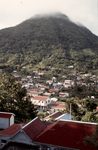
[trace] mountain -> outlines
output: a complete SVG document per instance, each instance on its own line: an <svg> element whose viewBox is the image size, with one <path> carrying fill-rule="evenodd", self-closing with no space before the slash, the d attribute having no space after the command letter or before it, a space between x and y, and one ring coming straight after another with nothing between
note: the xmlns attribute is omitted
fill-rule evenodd
<svg viewBox="0 0 98 150"><path fill-rule="evenodd" d="M32 69L37 68L50 66L63 69L66 69L66 66L73 65L75 69L75 70L82 71L86 71L93 68L97 68L98 64L98 37L93 34L92 33L92 32L85 27L81 25L78 25L71 21L66 15L58 13L55 13L57 14L38 16L33 17L35 18L31 18L14 27L8 28L1 30L0 31L0 67L2 68L6 68L11 67L14 69L23 67L27 67L32 70Z"/></svg>

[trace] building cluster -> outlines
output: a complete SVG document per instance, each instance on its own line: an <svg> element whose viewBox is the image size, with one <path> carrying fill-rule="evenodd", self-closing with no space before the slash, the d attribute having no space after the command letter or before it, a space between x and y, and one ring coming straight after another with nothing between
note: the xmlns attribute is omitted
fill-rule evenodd
<svg viewBox="0 0 98 150"><path fill-rule="evenodd" d="M43 118L43 120L42 120L38 117L34 118L34 119L27 123L14 123L14 119L15 115L13 113L1 112L0 113L0 150L35 150L33 149L40 150L98 150L95 148L91 146L93 145L86 145L84 140L86 137L91 135L95 133L95 130L97 126L97 123L96 123L73 121L73 117L70 113L62 114L60 110L66 110L66 106L65 102L57 100L60 98L69 98L70 94L67 89L69 88L73 88L75 85L75 81L78 85L83 86L87 86L98 87L98 77L87 74L72 74L67 76L65 75L62 76L63 81L56 79L58 78L53 76L53 77L42 81L43 77L46 73L46 71L38 72L39 71L35 71L31 75L24 77L19 76L17 72L14 72L14 76L17 81L21 83L22 87L25 87L27 90L27 96L29 101L36 107L39 112L43 110L47 110L47 112L51 110L52 113ZM93 82L84 82L84 80L89 78ZM92 94L92 99L96 98ZM96 111L98 111L98 108L96 108Z"/></svg>
<svg viewBox="0 0 98 150"><path fill-rule="evenodd" d="M86 145L84 141L84 140L86 137L91 135L94 134L97 124L95 123L91 123L75 121L69 120L71 121L66 120L66 114L65 116L60 114L60 112L57 112L47 117L51 117L56 118L57 121L55 122L50 122L46 121L42 122L38 117L34 118L34 119L27 123L23 123L17 124L13 122L14 118L14 114L12 113L6 113L0 112L0 128L2 128L2 131L0 131L0 150L10 150L14 149L15 150L35 150L33 149L40 150L96 150L98 149L91 146L93 145ZM1 122L2 119L2 124Z"/></svg>
<svg viewBox="0 0 98 150"><path fill-rule="evenodd" d="M45 110L49 109L56 110L64 110L66 109L66 105L65 102L61 102L57 99L60 98L67 98L71 97L70 92L66 89L71 88L73 88L75 85L75 83L80 86L92 87L96 87L97 90L98 84L98 77L95 75L79 73L75 74L74 73L67 75L62 75L62 81L58 79L58 78L54 76L50 79L45 79L45 76L47 72L46 70L44 71L34 71L28 76L21 78L23 77L19 76L17 72L13 73L14 76L16 80L20 82L22 85L23 88L24 86L27 90L27 96L32 103L33 104L37 107L38 110ZM89 80L87 79L91 80L89 82L85 82L85 80ZM92 97L93 99L96 98L92 95L91 99ZM44 78L44 80L41 79Z"/></svg>

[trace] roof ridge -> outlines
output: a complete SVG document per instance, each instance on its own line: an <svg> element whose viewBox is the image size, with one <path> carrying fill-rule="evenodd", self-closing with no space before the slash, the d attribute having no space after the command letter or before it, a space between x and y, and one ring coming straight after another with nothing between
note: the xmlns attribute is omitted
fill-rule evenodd
<svg viewBox="0 0 98 150"><path fill-rule="evenodd" d="M90 122L77 121L73 120L68 120L67 120L62 119L58 121L62 121L69 122L78 123L87 124L98 125L98 123Z"/></svg>
<svg viewBox="0 0 98 150"><path fill-rule="evenodd" d="M60 111L57 111L53 113L48 116L49 117L59 112Z"/></svg>
<svg viewBox="0 0 98 150"><path fill-rule="evenodd" d="M35 118L22 127L22 129L23 129L29 125L31 123L37 119L39 118L37 117Z"/></svg>

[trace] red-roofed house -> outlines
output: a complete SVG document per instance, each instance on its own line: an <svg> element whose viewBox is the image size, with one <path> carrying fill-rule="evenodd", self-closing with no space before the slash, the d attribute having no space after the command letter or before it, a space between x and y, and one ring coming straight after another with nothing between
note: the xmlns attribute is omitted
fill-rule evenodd
<svg viewBox="0 0 98 150"><path fill-rule="evenodd" d="M40 110L45 109L49 109L51 106L51 101L49 97L41 96L35 96L35 97L31 99L32 103L40 109Z"/></svg>
<svg viewBox="0 0 98 150"><path fill-rule="evenodd" d="M69 93L67 92L59 92L59 97L69 97Z"/></svg>
<svg viewBox="0 0 98 150"><path fill-rule="evenodd" d="M13 123L14 125L14 116L16 116L12 113L4 112L0 112L0 129L5 129L12 125Z"/></svg>
<svg viewBox="0 0 98 150"><path fill-rule="evenodd" d="M39 95L40 93L41 92L35 91L30 90L32 91L30 91L29 89L27 95L32 96L34 97Z"/></svg>
<svg viewBox="0 0 98 150"><path fill-rule="evenodd" d="M95 128L97 124L91 123L80 122L66 121L59 121L57 122L52 124L47 127L35 140L35 142L36 142L40 143L43 147L45 147L55 150L53 149L57 149L62 150L60 149L67 150L98 150L90 145L85 145L84 142L84 138L92 134L93 133L94 133Z"/></svg>
<svg viewBox="0 0 98 150"><path fill-rule="evenodd" d="M32 120L32 121L28 123L24 126L22 128L23 131L29 136L32 141L34 141L37 136L46 128L46 125L43 123L42 122L37 116L36 118Z"/></svg>
<svg viewBox="0 0 98 150"><path fill-rule="evenodd" d="M73 80L65 80L64 84L63 84L65 88L67 88L73 86L75 84L71 81Z"/></svg>
<svg viewBox="0 0 98 150"><path fill-rule="evenodd" d="M14 135L22 128L20 127L24 124L14 124L12 125L6 129L0 132L0 147L3 143L4 144Z"/></svg>
<svg viewBox="0 0 98 150"><path fill-rule="evenodd" d="M55 112L48 116L43 119L47 121L49 120L54 119L55 119L62 115L62 113L58 111Z"/></svg>
<svg viewBox="0 0 98 150"><path fill-rule="evenodd" d="M34 139L46 128L46 125L42 123L42 122L37 116L36 118L29 122L30 123L24 124L15 124L4 130L0 132L0 147L3 143L4 144L9 141L19 142L23 143L27 143L29 144L33 143Z"/></svg>
<svg viewBox="0 0 98 150"><path fill-rule="evenodd" d="M59 149L59 150L63 149L64 150L98 150L89 145L85 145L84 142L84 138L91 135L95 131L95 127L98 125L94 123L90 123L75 121L65 121L61 120L54 123L52 123L48 125L45 124L37 117L30 122L24 125L22 124L17 125L18 124L13 125L7 129L4 130L0 132L0 146L3 142L3 144L9 141L13 142L17 142L29 144L35 144L39 146L39 145L41 146L40 149L42 150L44 149L49 150L47 149L54 150ZM21 125L22 125L24 126L22 127Z"/></svg>
<svg viewBox="0 0 98 150"><path fill-rule="evenodd" d="M51 109L58 110L56 111L61 110L65 110L66 109L65 104L65 102L58 101L51 104Z"/></svg>

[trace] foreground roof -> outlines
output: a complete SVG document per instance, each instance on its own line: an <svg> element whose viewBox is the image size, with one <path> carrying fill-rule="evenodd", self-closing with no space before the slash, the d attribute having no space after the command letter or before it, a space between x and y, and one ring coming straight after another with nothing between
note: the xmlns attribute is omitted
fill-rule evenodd
<svg viewBox="0 0 98 150"><path fill-rule="evenodd" d="M34 140L36 136L37 136L48 126L43 123L42 122L38 117L35 118L33 120L26 124L14 124L6 129L0 132L0 136L6 136L4 135L9 136L13 136L14 135L21 129L28 135L31 140Z"/></svg>
<svg viewBox="0 0 98 150"><path fill-rule="evenodd" d="M24 130L26 134L33 140L37 137L35 136L38 136L46 127L47 126L43 123L42 122L37 116L35 119L34 119L30 122L24 126L23 126L22 130L23 128L23 132Z"/></svg>
<svg viewBox="0 0 98 150"><path fill-rule="evenodd" d="M49 126L37 137L35 141L39 143L49 144L59 146L72 148L84 150L96 150L90 146L85 145L84 143L84 139L85 137L91 135L89 134L93 133L96 125L94 124L84 123L80 122L64 121L59 121Z"/></svg>
<svg viewBox="0 0 98 150"><path fill-rule="evenodd" d="M13 125L4 130L0 132L0 135L3 135L1 136L5 135L12 136L13 135L21 129L21 126L25 125L23 124L13 124Z"/></svg>

